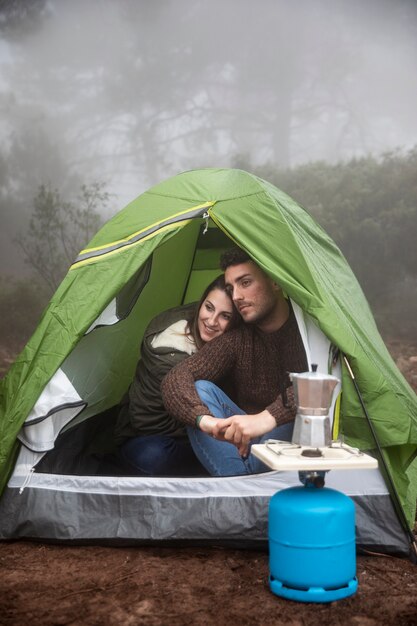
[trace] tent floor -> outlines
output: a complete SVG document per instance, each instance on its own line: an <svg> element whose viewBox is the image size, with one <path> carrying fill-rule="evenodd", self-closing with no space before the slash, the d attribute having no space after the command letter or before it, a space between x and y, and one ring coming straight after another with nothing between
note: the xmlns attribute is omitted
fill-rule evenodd
<svg viewBox="0 0 417 626"><path fill-rule="evenodd" d="M117 448L114 444L114 429L119 407L115 406L110 409L78 424L73 428L66 431L59 435L55 443L54 449L46 454L36 466L35 471L39 473L72 475L81 476L140 476L139 472L130 470L120 460Z"/></svg>

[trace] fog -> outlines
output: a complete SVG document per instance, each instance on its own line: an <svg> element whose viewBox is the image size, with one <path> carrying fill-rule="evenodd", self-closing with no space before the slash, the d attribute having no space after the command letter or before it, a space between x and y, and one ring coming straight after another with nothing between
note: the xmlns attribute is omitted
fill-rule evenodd
<svg viewBox="0 0 417 626"><path fill-rule="evenodd" d="M34 0L22 2L0 1L0 147L1 272L11 274L25 270L14 240L26 227L39 184L50 184L65 196L84 183L101 180L112 195L106 218L150 186L183 170L202 167L233 167L243 157L255 166L267 163L283 169L318 160L333 162L399 149L407 150L417 144L417 3L413 0L120 0Z"/></svg>

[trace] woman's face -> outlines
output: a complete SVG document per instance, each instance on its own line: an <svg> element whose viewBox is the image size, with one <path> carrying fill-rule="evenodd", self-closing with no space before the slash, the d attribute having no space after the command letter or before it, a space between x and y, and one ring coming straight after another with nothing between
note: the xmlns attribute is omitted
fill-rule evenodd
<svg viewBox="0 0 417 626"><path fill-rule="evenodd" d="M219 289L215 289L210 291L200 308L198 316L198 328L202 341L207 342L224 333L230 323L233 313L233 305L229 296L223 291Z"/></svg>

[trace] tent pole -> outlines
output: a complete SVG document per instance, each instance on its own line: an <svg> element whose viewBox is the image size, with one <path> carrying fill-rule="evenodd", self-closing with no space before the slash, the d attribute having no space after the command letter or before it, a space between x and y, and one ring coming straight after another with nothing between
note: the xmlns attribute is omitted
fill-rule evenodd
<svg viewBox="0 0 417 626"><path fill-rule="evenodd" d="M355 388L359 400L369 426L377 449L382 462L383 467L389 483L391 496L393 500L395 509L396 509L402 525L409 539L412 552L412 561L417 564L417 546L416 539L413 532L408 523L396 488L387 464L375 430L372 422L365 406L362 395L360 391L353 372L346 355L343 354L343 359Z"/></svg>

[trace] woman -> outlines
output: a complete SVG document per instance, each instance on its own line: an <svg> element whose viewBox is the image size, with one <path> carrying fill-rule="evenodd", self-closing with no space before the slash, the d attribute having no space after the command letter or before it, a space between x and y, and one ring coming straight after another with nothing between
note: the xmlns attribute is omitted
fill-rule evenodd
<svg viewBox="0 0 417 626"><path fill-rule="evenodd" d="M116 443L119 447L120 455L128 470L140 475L157 476L206 474L206 472L195 456L188 439L184 425L168 414L163 404L160 388L162 380L171 368L198 350L206 343L214 339L237 325L240 318L226 289L223 274L214 280L205 290L197 306L194 304L173 309L162 313L153 319L145 331L141 347L141 358L137 366L135 377L126 397L122 403L115 430Z"/></svg>

